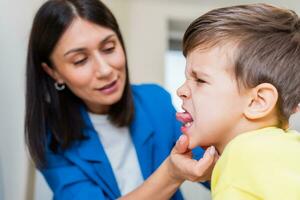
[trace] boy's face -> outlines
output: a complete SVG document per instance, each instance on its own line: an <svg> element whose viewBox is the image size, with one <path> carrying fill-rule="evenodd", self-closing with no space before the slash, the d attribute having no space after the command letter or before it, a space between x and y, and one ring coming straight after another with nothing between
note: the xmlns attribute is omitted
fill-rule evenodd
<svg viewBox="0 0 300 200"><path fill-rule="evenodd" d="M177 94L183 101L182 108L187 112L177 114L177 118L185 124L182 128L182 132L188 136L190 140L189 148L191 149L197 146L201 146L204 147L212 145L217 147L221 145L222 146L230 140L238 131L238 126L243 118L243 110L246 105L246 99L243 94L238 91L237 83L234 77L232 59L227 52L231 52L233 48L225 47L220 48L215 47L210 49L201 51L196 49L189 53L187 57L187 61L185 73L186 75L186 80L182 86L178 89Z"/></svg>

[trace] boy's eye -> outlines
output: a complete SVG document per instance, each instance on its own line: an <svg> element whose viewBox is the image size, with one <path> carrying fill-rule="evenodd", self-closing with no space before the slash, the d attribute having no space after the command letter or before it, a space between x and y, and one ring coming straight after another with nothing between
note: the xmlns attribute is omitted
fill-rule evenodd
<svg viewBox="0 0 300 200"><path fill-rule="evenodd" d="M199 83L205 83L207 82L202 79L196 79L196 82Z"/></svg>
<svg viewBox="0 0 300 200"><path fill-rule="evenodd" d="M87 57L84 58L74 62L74 65L80 65L84 64L87 60Z"/></svg>

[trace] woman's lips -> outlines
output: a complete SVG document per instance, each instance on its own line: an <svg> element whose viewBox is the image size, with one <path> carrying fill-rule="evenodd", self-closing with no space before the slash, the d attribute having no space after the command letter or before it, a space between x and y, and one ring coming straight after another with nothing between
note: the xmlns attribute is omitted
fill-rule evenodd
<svg viewBox="0 0 300 200"><path fill-rule="evenodd" d="M102 93L106 94L107 95L111 94L118 90L118 80L116 80L106 85L105 86L98 89L96 89Z"/></svg>
<svg viewBox="0 0 300 200"><path fill-rule="evenodd" d="M176 117L178 121L182 122L184 124L181 127L181 131L186 134L188 130L188 128L190 128L192 126L193 120L192 116L187 112L178 113L180 112L176 113Z"/></svg>

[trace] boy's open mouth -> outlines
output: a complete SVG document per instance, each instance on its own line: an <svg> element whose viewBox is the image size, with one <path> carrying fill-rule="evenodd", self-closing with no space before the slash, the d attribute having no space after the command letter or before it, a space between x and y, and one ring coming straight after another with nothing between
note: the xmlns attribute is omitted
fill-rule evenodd
<svg viewBox="0 0 300 200"><path fill-rule="evenodd" d="M192 118L191 114L186 111L184 112L180 112L182 113L177 112L176 115L177 120L183 123L183 127L182 125L181 130L183 133L186 133L187 129L192 126L193 122L193 118Z"/></svg>

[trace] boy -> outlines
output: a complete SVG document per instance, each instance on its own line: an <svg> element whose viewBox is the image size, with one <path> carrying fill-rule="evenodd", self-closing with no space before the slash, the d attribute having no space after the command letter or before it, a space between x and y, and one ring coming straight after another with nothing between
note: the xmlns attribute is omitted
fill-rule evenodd
<svg viewBox="0 0 300 200"><path fill-rule="evenodd" d="M214 146L221 156L213 171L211 184L213 200L252 200L262 199L269 200L300 199L300 134L287 128L290 115L299 110L300 94L300 21L298 16L292 11L263 4L255 4L223 8L210 11L197 19L191 24L184 35L183 44L183 52L187 59L186 70L186 81L178 90L178 94L183 101L182 107L186 112L176 114L177 118L183 123L182 132L189 137L189 148Z"/></svg>

